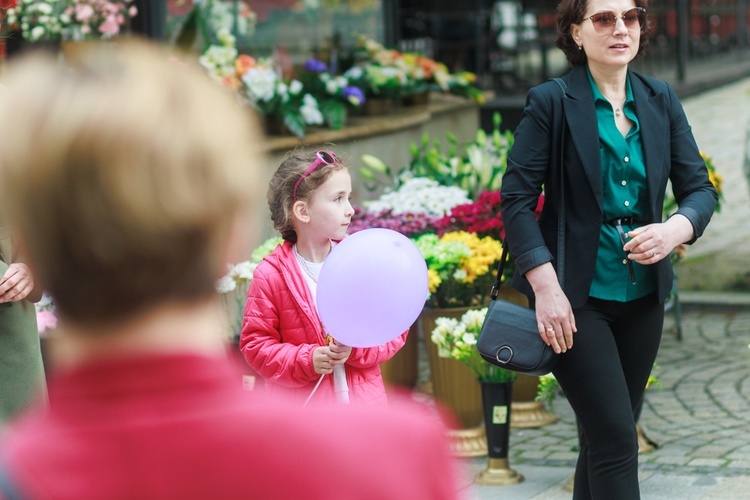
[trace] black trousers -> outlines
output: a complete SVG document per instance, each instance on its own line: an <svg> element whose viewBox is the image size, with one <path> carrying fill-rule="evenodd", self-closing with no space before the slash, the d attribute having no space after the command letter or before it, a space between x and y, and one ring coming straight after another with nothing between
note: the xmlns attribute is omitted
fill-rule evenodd
<svg viewBox="0 0 750 500"><path fill-rule="evenodd" d="M664 308L653 295L625 303L590 298L584 306L574 311L577 329L574 338L573 348L561 356L554 374L576 414L582 433L574 483L573 499L623 499L631 500L640 498L638 478L638 449L635 412L641 402L647 381L657 354L663 326Z"/></svg>

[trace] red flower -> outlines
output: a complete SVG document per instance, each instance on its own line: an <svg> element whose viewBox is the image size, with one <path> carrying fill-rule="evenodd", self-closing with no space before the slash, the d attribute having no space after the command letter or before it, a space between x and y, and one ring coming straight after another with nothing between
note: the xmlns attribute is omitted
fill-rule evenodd
<svg viewBox="0 0 750 500"><path fill-rule="evenodd" d="M500 191L485 191L480 194L475 202L454 207L447 215L435 222L435 226L438 230L439 235L453 231L465 231L475 233L481 237L489 236L502 241L505 235L504 227L499 209L500 203ZM536 217L538 218L544 203L544 195L541 194L535 212Z"/></svg>

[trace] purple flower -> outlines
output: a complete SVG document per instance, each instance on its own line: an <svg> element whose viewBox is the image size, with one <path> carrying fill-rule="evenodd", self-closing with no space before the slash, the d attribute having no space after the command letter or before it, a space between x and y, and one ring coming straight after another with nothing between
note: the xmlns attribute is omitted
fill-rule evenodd
<svg viewBox="0 0 750 500"><path fill-rule="evenodd" d="M321 73L327 71L327 66L325 62L318 60L314 58L310 58L305 62L304 67L305 70L317 73Z"/></svg>
<svg viewBox="0 0 750 500"><path fill-rule="evenodd" d="M342 95L351 102L354 106L361 106L365 101L365 95L363 91L359 87L351 85L346 85L342 90Z"/></svg>
<svg viewBox="0 0 750 500"><path fill-rule="evenodd" d="M415 213L393 214L390 209L375 213L371 213L357 207L354 215L351 219L349 230L350 234L369 228L381 228L390 229L401 233L408 237L416 237L422 234L430 232L435 232L435 223L439 217L427 214L413 214Z"/></svg>

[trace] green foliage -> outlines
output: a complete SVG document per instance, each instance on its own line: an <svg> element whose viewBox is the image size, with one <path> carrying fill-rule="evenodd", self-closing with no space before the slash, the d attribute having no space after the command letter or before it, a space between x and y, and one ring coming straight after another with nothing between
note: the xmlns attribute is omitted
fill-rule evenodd
<svg viewBox="0 0 750 500"><path fill-rule="evenodd" d="M507 165L507 155L513 143L513 136L510 131L500 132L501 117L497 112L493 118L493 130L489 135L482 129L478 130L473 141L460 145L455 135L451 133L446 134L445 143L424 134L419 143L411 143L409 147L411 158L408 164L398 169L393 169L378 159L371 156L362 159L365 165L359 169L366 181L364 186L371 191L383 186L398 188L406 178L421 177L432 179L445 186L458 186L466 191L473 200L484 190L497 191L500 187L501 179Z"/></svg>

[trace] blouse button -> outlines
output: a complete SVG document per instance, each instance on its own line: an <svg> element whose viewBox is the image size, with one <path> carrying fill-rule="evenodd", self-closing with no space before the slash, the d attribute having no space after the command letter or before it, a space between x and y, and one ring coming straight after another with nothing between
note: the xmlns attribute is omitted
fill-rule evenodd
<svg viewBox="0 0 750 500"><path fill-rule="evenodd" d="M624 162L627 163L629 162L629 157L625 156L627 157L624 157Z"/></svg>
<svg viewBox="0 0 750 500"><path fill-rule="evenodd" d="M623 259L622 262L622 264L626 265L627 263L627 259Z"/></svg>
<svg viewBox="0 0 750 500"><path fill-rule="evenodd" d="M624 206L628 207L630 206L630 202L629 201L625 201L624 204Z"/></svg>
<svg viewBox="0 0 750 500"><path fill-rule="evenodd" d="M622 180L621 183L622 186L626 186L627 185L627 181L626 180Z"/></svg>

